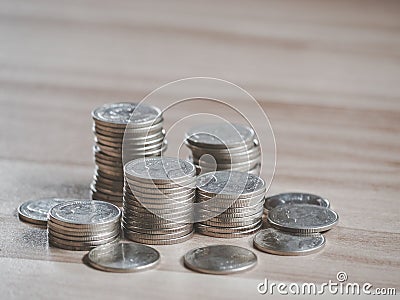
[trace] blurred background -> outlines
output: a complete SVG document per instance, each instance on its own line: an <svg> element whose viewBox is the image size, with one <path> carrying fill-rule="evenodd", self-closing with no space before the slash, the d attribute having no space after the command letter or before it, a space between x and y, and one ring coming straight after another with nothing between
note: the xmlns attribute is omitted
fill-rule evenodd
<svg viewBox="0 0 400 300"><path fill-rule="evenodd" d="M70 170L60 174L50 174L48 187L56 177L74 191L78 186L79 193L86 193L93 171L92 145L93 141L91 110L104 103L124 101L139 101L154 89L173 80L195 76L207 76L225 79L241 86L254 96L270 119L276 136L278 162L275 185L270 188L278 192L283 188L330 191L331 179L354 170L364 173L394 167L383 163L377 157L390 162L398 161L397 147L399 122L400 68L400 5L398 1L347 0L343 1L286 0L278 1L130 1L74 0L62 1L38 0L34 1L2 0L0 4L0 126L1 142L0 157L14 162L12 167L3 166L11 175L21 160L40 164L72 165L78 176L71 176ZM180 117L204 110L223 114L220 107L186 104L171 110L164 118L167 129ZM21 174L17 174L8 182L39 180L37 192L45 179L28 174L28 167L37 171L36 167L23 165ZM168 136L170 144L181 143L183 135ZM161 96L154 104L162 106ZM306 179L312 177L318 173L318 180ZM263 153L266 159L272 153Z"/></svg>

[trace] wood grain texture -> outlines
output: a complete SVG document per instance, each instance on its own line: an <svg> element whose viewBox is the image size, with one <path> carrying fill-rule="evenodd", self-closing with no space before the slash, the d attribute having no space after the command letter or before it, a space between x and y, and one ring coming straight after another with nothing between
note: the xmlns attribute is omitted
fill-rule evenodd
<svg viewBox="0 0 400 300"><path fill-rule="evenodd" d="M37 1L0 1L0 225L0 293L5 298L52 298L59 289L59 298L112 298L203 299L207 298L226 299L257 297L256 285L266 277L273 281L322 282L335 278L337 271L345 271L353 282L369 282L378 287L400 287L400 198L400 6L398 1L318 1L314 0L252 1L105 1L101 0ZM83 252L69 252L48 247L45 231L16 220L15 208L24 200L50 196L88 198L88 188L93 172L90 110L101 104L124 100L138 101L154 89L170 81L191 76L208 76L226 79L241 86L254 95L271 120L278 146L276 173L268 194L290 191L312 192L327 197L340 216L339 226L327 233L327 244L323 252L305 257L280 257L256 251L259 261L257 268L245 273L222 277L196 274L183 268L181 257L188 250L201 245L220 243L251 247L251 238L228 240L214 239L196 235L193 239L180 245L155 247L161 251L162 261L156 270L134 274L109 274L90 269L81 262ZM202 110L202 106L181 106L165 115L166 128L170 127L178 118ZM168 138L171 144L181 143L182 135L173 134Z"/></svg>

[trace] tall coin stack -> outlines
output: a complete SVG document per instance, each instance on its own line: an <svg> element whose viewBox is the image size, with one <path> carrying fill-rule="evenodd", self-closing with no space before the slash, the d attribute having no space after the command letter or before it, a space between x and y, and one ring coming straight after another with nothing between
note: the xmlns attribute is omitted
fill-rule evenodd
<svg viewBox="0 0 400 300"><path fill-rule="evenodd" d="M137 159L129 162L125 166L125 179L126 179L124 191L123 216L122 224L125 238L139 243L164 245L180 243L191 238L193 234L193 204L195 200L195 191L196 181L195 174L196 170L194 165L187 161L175 158L161 156Z"/></svg>
<svg viewBox="0 0 400 300"><path fill-rule="evenodd" d="M185 142L187 146L192 152L192 159L198 170L198 173L212 172L218 170L227 170L248 172L254 174L258 174L261 162L261 153L259 144L257 138L253 129L245 125L228 123L222 123L218 124L210 124L198 126L191 129L186 133Z"/></svg>
<svg viewBox="0 0 400 300"><path fill-rule="evenodd" d="M218 171L214 173L207 173L197 177L196 220L201 220L195 224L196 230L202 234L215 237L230 238L239 237L255 233L262 225L263 206L266 187L264 180L257 176L246 172L228 171Z"/></svg>
<svg viewBox="0 0 400 300"><path fill-rule="evenodd" d="M75 201L69 201L56 205L49 212L47 225L48 229L48 239L50 244L56 247L69 250L89 250L97 246L109 243L116 242L120 239L120 224L121 212L119 208L113 204L101 201L79 200Z"/></svg>
<svg viewBox="0 0 400 300"><path fill-rule="evenodd" d="M92 115L94 122L93 130L95 135L94 158L96 166L93 183L91 185L92 199L107 201L121 207L122 206L123 188L124 183L123 176L123 163L122 158L126 161L145 156L159 156L166 148L165 132L163 128L163 119L161 111L157 108L149 105L130 103L117 103L115 104L107 104L93 110ZM124 147L124 158L121 157Z"/></svg>

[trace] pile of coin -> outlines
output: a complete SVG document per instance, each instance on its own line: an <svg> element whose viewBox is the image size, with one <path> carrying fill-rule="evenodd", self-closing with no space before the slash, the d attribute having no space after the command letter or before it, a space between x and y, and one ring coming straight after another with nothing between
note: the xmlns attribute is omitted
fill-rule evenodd
<svg viewBox="0 0 400 300"><path fill-rule="evenodd" d="M121 212L118 207L110 203L101 201L82 200L76 201L68 201L55 206L49 211L47 226L49 243L53 246L69 250L89 250L97 246L118 241L120 237L120 222Z"/></svg>
<svg viewBox="0 0 400 300"><path fill-rule="evenodd" d="M265 208L267 211L267 228L257 233L253 241L256 248L262 251L274 254L283 255L304 255L313 253L322 249L325 244L325 237L320 233L330 229L338 223L338 217L337 213L330 209L329 201L316 195L303 193L285 193L266 198Z"/></svg>
<svg viewBox="0 0 400 300"><path fill-rule="evenodd" d="M198 177L196 186L197 190L196 205L196 229L199 233L215 237L232 238L253 234L261 228L262 222L263 209L266 186L264 180L257 176L246 172L228 171L218 171L214 173L207 173Z"/></svg>
<svg viewBox="0 0 400 300"><path fill-rule="evenodd" d="M253 129L245 125L228 123L220 123L218 124L210 124L198 126L191 129L186 133L185 139L185 143L192 153L191 159L198 169L198 173L212 172L218 170L226 170L247 172L258 175L261 161L261 153L259 144L257 138Z"/></svg>
<svg viewBox="0 0 400 300"><path fill-rule="evenodd" d="M195 198L195 187L196 181L195 174L196 170L194 165L187 161L175 158L161 156L137 159L127 163L124 168L126 180L124 190L123 217L122 224L125 238L137 242L147 244L176 244L187 240L191 238L193 234L193 205Z"/></svg>
<svg viewBox="0 0 400 300"><path fill-rule="evenodd" d="M124 183L123 178L123 160L126 161L146 156L159 156L166 148L165 132L163 128L163 119L161 111L155 107L143 104L127 103L118 103L114 104L107 104L93 110L92 115L94 122L93 130L95 135L94 158L96 166L93 183L91 185L92 199L107 201L118 206L122 206L123 188Z"/></svg>

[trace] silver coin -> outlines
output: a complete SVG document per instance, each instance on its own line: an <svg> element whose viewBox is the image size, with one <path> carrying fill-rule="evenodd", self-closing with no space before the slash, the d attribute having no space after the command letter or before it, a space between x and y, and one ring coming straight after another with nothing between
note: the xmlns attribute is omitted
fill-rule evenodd
<svg viewBox="0 0 400 300"><path fill-rule="evenodd" d="M230 245L212 245L191 250L184 255L184 263L186 267L194 271L203 273L214 274L229 274L244 271L254 267L257 263L257 256L251 251L241 247Z"/></svg>
<svg viewBox="0 0 400 300"><path fill-rule="evenodd" d="M141 126L145 126L153 123L153 122L161 117L161 111L157 108L146 104L128 103L123 103L107 104L95 109L92 113L93 119L97 122L104 123L106 126L110 124L122 125L131 124Z"/></svg>
<svg viewBox="0 0 400 300"><path fill-rule="evenodd" d="M227 154L217 153L208 153L205 151L202 153L197 153L192 150L192 159L194 163L200 165L202 161L204 165L205 164L216 164L214 163L221 164L231 164L242 163L259 158L261 157L261 153L259 148L254 148L250 150L252 151L242 152L238 154L231 153Z"/></svg>
<svg viewBox="0 0 400 300"><path fill-rule="evenodd" d="M185 222L179 223L173 222L157 223L159 224L152 222L154 221L133 220L128 221L126 222L123 218L121 222L123 230L124 229L135 229L135 231L137 227L141 228L144 230L148 229L149 230L163 230L170 231L174 229L177 229L185 225L192 225L192 223L183 223Z"/></svg>
<svg viewBox="0 0 400 300"><path fill-rule="evenodd" d="M69 224L69 226L80 225L87 225L88 226L93 225L97 226L101 225L105 225L116 222L121 217L121 212L119 208L112 204L101 201L86 201L76 201L59 204L53 207L49 212L49 216L54 222L64 224Z"/></svg>
<svg viewBox="0 0 400 300"><path fill-rule="evenodd" d="M254 229L254 230L258 230L262 226L262 222L261 219L258 223L250 224L252 225L233 227L216 227L200 223L200 222L195 224L195 228L198 230L199 229L203 229L210 232L228 234L237 233L239 234L243 232L247 232Z"/></svg>
<svg viewBox="0 0 400 300"><path fill-rule="evenodd" d="M155 245L169 245L181 243L186 241L192 238L194 233L194 231L186 235L177 238L157 239L146 239L139 237L135 235L130 235L130 231L128 231L124 230L124 237L128 239L139 243Z"/></svg>
<svg viewBox="0 0 400 300"><path fill-rule="evenodd" d="M305 255L317 252L323 248L325 244L325 239L323 235L319 233L317 233L306 235L297 234L286 232L272 228L268 228L260 231L255 235L253 242L254 246L261 251L279 255Z"/></svg>
<svg viewBox="0 0 400 300"><path fill-rule="evenodd" d="M76 199L47 198L46 198L45 199L31 200L23 203L17 208L19 218L24 221L34 224L41 225L47 225L47 216L49 212L52 208L58 204L76 200Z"/></svg>
<svg viewBox="0 0 400 300"><path fill-rule="evenodd" d="M225 232L218 232L218 230L216 230L210 229L213 227L207 227L209 228L203 227L196 227L196 231L200 234L218 238L240 238L251 235L255 233L262 227L262 223L260 222L256 224L258 225L254 225L254 228L237 232L234 229L234 228Z"/></svg>
<svg viewBox="0 0 400 300"><path fill-rule="evenodd" d="M192 153L198 157L205 154L209 154L214 156L223 155L237 155L244 154L250 151L255 148L254 140L249 143L249 144L232 147L226 148L212 148L204 146L196 146L191 144L186 141L185 144L192 152Z"/></svg>
<svg viewBox="0 0 400 300"><path fill-rule="evenodd" d="M270 210L280 205L287 204L306 204L315 205L323 207L330 207L330 204L328 200L319 196L313 194L303 193L296 193L290 192L292 193L284 193L271 196L265 199L265 209Z"/></svg>
<svg viewBox="0 0 400 300"><path fill-rule="evenodd" d="M243 145L247 145L248 143L253 141L255 134L253 129L247 126L239 124L225 123L221 123L217 124L211 124L201 125L193 128L189 130L186 134L186 141L189 143L199 147L226 148L238 146Z"/></svg>
<svg viewBox="0 0 400 300"><path fill-rule="evenodd" d="M118 243L114 244L110 244L96 247L88 253L88 261L90 265L97 269L110 272L134 272L149 269L154 267L160 262L160 254L156 249L143 245L135 243Z"/></svg>
<svg viewBox="0 0 400 300"><path fill-rule="evenodd" d="M267 218L268 222L274 227L286 231L302 233L309 233L322 232L330 229L338 223L339 218L338 214L329 208L305 204L287 204L278 206L268 212Z"/></svg>
<svg viewBox="0 0 400 300"><path fill-rule="evenodd" d="M92 234L84 236L72 235L68 235L52 230L49 227L48 234L54 237L73 242L84 242L99 241L103 241L107 239L111 239L120 235L120 230L108 232L101 234L96 234L90 233Z"/></svg>
<svg viewBox="0 0 400 300"><path fill-rule="evenodd" d="M195 175L195 168L193 164L187 161L175 158L162 156L164 157L152 157L133 160L126 164L124 169L126 176L135 180L141 180L146 182L148 181L160 183L167 183L178 180L187 180Z"/></svg>
<svg viewBox="0 0 400 300"><path fill-rule="evenodd" d="M100 236L109 234L114 232L118 232L119 231L121 226L119 222L114 224L107 227L103 227L92 229L79 229L71 227L68 227L62 226L56 223L49 221L48 224L48 230L50 231L59 233L68 236L86 237L95 236Z"/></svg>
<svg viewBox="0 0 400 300"><path fill-rule="evenodd" d="M209 194L214 195L216 194L221 195L235 196L244 195L251 195L260 191L265 190L266 186L264 180L257 176L243 172L229 171L216 171L218 172L204 174L198 177L196 186L198 191Z"/></svg>
<svg viewBox="0 0 400 300"><path fill-rule="evenodd" d="M125 236L127 231L129 231L129 236L132 238L138 239L153 240L164 240L178 238L185 236L189 234L193 231L193 228L187 228L179 231L169 232L157 233L159 234L147 233L139 232L132 228L132 227L128 229L124 226L125 232L124 230Z"/></svg>
<svg viewBox="0 0 400 300"><path fill-rule="evenodd" d="M124 224L124 229L146 234L167 234L177 232L181 232L187 230L193 231L193 224L185 224L181 226L178 226L174 228L155 229L151 228L145 228L137 226L128 225Z"/></svg>

